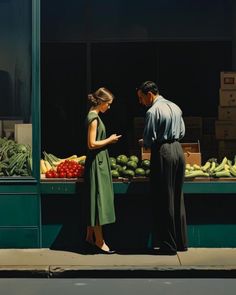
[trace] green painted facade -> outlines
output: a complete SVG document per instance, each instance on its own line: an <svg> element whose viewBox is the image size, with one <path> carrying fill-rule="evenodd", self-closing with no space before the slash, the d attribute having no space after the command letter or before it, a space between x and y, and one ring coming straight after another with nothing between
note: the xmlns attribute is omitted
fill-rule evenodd
<svg viewBox="0 0 236 295"><path fill-rule="evenodd" d="M41 151L40 106L40 0L32 0L32 113L33 135L33 178L1 178L0 183L0 248L33 248L48 247L65 249L78 247L84 238L83 225L81 219L82 214L81 197L83 190L83 183L70 181L66 182L40 182L40 171L39 167ZM193 214L188 225L190 247L236 247L236 221L234 210L236 203L236 182L205 181L203 182L184 182L184 189L187 206ZM110 229L110 235L113 240L113 244L123 248L127 245L119 244L121 240L125 240L129 248L148 246L150 239L148 219L149 208L147 203L148 191L148 182L135 182L115 182L114 187L117 212L117 221L115 225L115 231ZM122 238L114 236L114 232L121 234ZM206 199L209 213L206 209L204 197ZM195 204L197 209L193 211Z"/></svg>

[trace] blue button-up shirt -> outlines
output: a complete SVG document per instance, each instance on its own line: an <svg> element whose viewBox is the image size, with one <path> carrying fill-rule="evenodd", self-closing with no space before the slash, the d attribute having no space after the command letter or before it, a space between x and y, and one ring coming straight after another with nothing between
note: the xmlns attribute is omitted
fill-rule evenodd
<svg viewBox="0 0 236 295"><path fill-rule="evenodd" d="M182 116L182 112L180 108L174 103L165 99L160 94L146 113L145 125L143 137L143 143L145 147L150 147L154 143L161 143L167 141L175 140L179 140L184 137L185 133L185 125Z"/></svg>

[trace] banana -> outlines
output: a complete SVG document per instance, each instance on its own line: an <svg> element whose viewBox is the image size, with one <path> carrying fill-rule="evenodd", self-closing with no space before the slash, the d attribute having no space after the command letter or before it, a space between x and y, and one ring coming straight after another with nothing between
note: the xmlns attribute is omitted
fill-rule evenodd
<svg viewBox="0 0 236 295"><path fill-rule="evenodd" d="M210 169L211 165L212 164L208 161L204 164L205 165L201 167L202 171L205 172L209 169Z"/></svg>
<svg viewBox="0 0 236 295"><path fill-rule="evenodd" d="M40 161L40 170L41 174L45 174L47 172L47 168L45 164L45 162L42 158Z"/></svg>
<svg viewBox="0 0 236 295"><path fill-rule="evenodd" d="M62 160L72 160L77 158L77 155L73 155L64 159Z"/></svg>
<svg viewBox="0 0 236 295"><path fill-rule="evenodd" d="M52 169L53 169L53 168L47 160L44 160L45 165L47 170L48 171Z"/></svg>
<svg viewBox="0 0 236 295"><path fill-rule="evenodd" d="M200 170L201 168L199 165L195 164L193 166L194 170Z"/></svg>

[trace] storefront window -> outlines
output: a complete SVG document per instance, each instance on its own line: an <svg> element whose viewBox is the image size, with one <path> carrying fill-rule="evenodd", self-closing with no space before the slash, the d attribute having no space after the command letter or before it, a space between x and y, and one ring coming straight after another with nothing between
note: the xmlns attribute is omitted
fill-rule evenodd
<svg viewBox="0 0 236 295"><path fill-rule="evenodd" d="M31 106L31 55L32 8L32 1L28 0L0 0L0 177L31 176L32 150L32 129Z"/></svg>

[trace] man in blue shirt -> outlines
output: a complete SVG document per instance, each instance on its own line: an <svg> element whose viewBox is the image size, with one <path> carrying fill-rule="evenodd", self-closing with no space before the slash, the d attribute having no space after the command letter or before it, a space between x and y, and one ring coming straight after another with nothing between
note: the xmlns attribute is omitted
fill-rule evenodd
<svg viewBox="0 0 236 295"><path fill-rule="evenodd" d="M137 93L140 103L149 108L146 113L145 125L143 135L141 142L143 146L151 148L151 166L150 177L151 197L152 219L152 230L153 236L156 236L159 248L155 253L161 255L174 255L179 251L187 251L187 229L183 191L182 189L184 180L185 168L185 160L182 147L179 141L185 136L185 127L181 109L175 104L159 95L157 85L151 81L146 81L137 89Z"/></svg>

